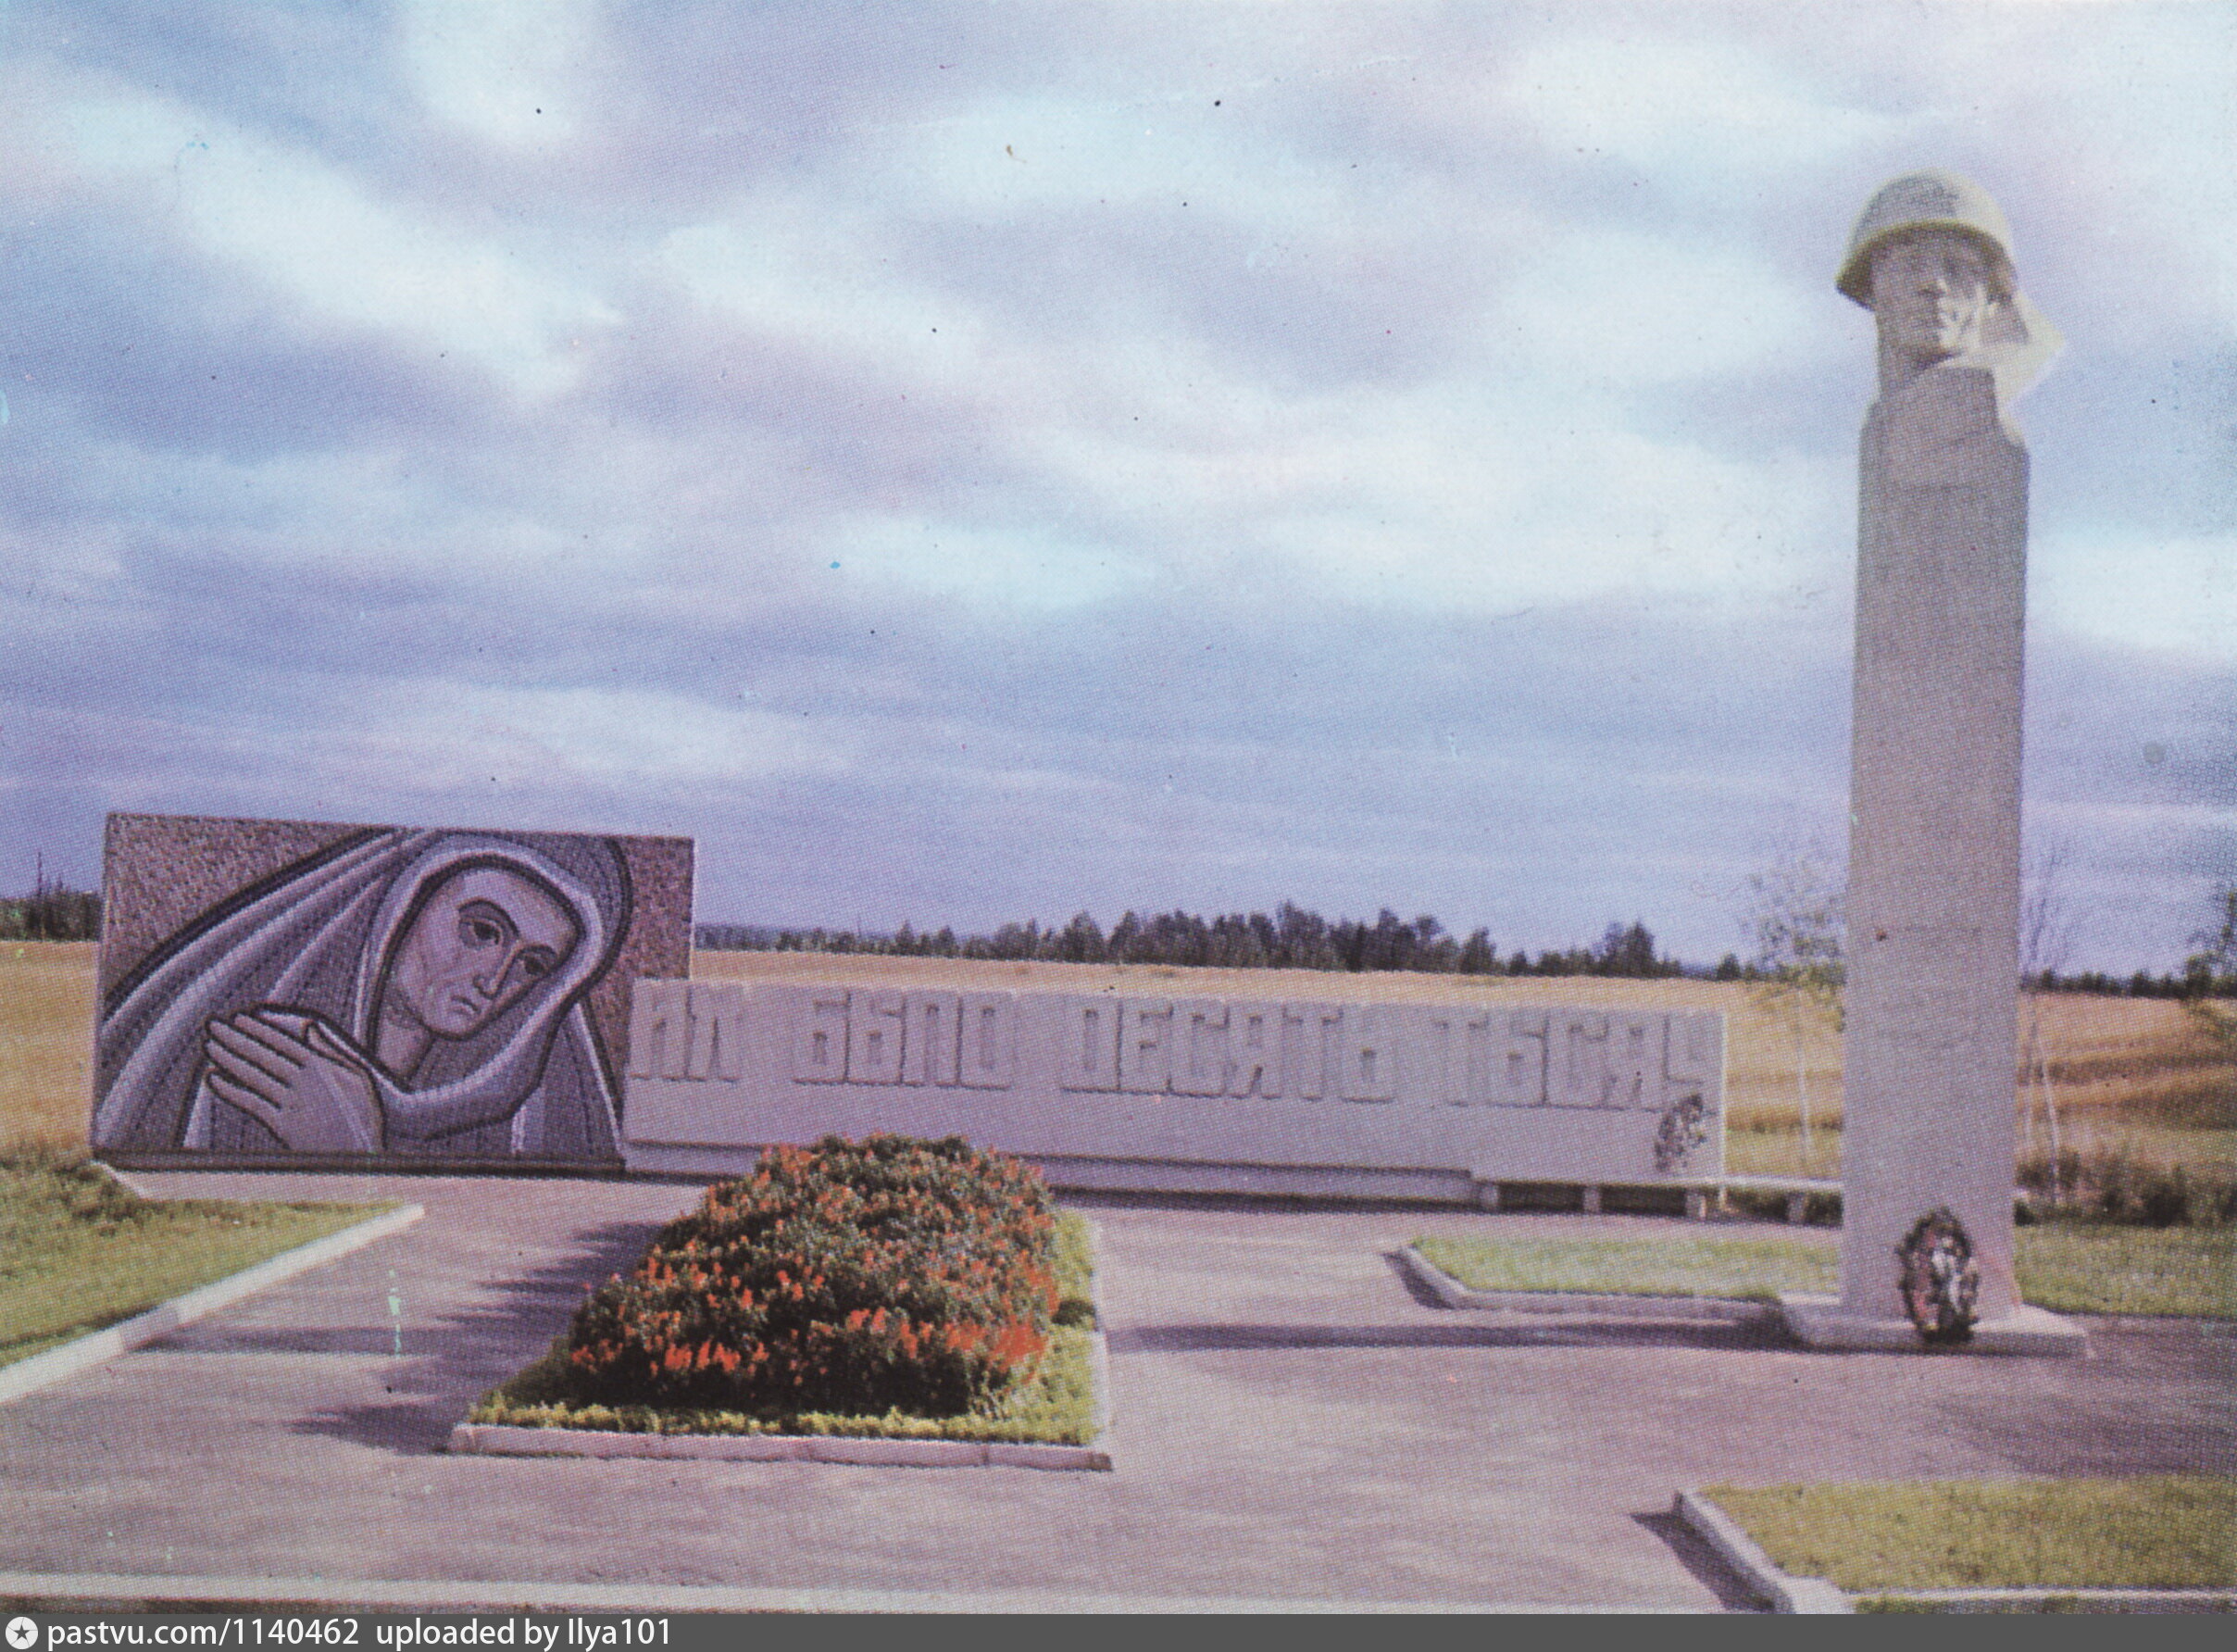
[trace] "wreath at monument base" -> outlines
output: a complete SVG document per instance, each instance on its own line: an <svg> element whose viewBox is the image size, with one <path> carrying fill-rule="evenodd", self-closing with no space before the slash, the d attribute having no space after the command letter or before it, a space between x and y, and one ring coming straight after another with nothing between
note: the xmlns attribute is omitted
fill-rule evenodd
<svg viewBox="0 0 2237 1652"><path fill-rule="evenodd" d="M1686 1166L1694 1151L1706 1144L1708 1137L1706 1104L1699 1094L1691 1094L1671 1104L1661 1115L1653 1148L1656 1171L1667 1174Z"/></svg>
<svg viewBox="0 0 2237 1652"><path fill-rule="evenodd" d="M1958 1346L1970 1341L1977 1320L1976 1307L1980 1282L1971 1242L1961 1221L1948 1207L1940 1207L1919 1219L1894 1251L1901 1266L1900 1289L1906 1311L1923 1343L1930 1346Z"/></svg>

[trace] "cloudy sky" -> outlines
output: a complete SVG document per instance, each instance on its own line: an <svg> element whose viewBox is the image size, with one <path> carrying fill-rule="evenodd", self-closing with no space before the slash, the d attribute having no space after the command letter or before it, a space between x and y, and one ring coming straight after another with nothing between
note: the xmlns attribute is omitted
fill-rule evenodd
<svg viewBox="0 0 2237 1652"><path fill-rule="evenodd" d="M2066 845L2081 967L2173 966L2237 853L2237 7L2228 4L766 6L559 0L14 4L0 26L0 886L95 876L106 809L686 832L699 841L702 920L974 927L1131 907L1430 912L1510 947L1578 945L1634 916L1693 958L1741 945L1735 894L1753 869L1843 833L1856 431L1870 391L1871 320L1831 286L1849 222L1881 181L1924 164L1971 173L2013 219L2023 282L2069 347L2020 408L2033 449L2028 799L2031 839Z"/></svg>

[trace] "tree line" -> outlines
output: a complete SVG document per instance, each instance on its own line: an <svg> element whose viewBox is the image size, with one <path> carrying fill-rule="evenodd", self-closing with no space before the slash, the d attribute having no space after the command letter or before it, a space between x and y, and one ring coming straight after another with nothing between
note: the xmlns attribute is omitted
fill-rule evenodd
<svg viewBox="0 0 2237 1652"><path fill-rule="evenodd" d="M1372 921L1335 920L1285 902L1275 913L1225 914L1208 920L1181 910L1143 916L1128 910L1106 934L1084 910L1060 928L1032 921L1004 923L991 935L958 936L950 926L920 932L906 922L894 934L715 923L696 925L694 943L702 950L780 951L1094 963L1142 963L1236 969L1268 968L1356 972L1393 970L1485 976L1599 976L1641 979L1681 977L1757 982L1781 980L1794 966L1772 946L1747 963L1730 952L1714 967L1695 967L1662 954L1643 922L1610 923L1593 946L1501 954L1483 927L1457 938L1429 914L1406 922L1387 907ZM2226 887L2216 892L2217 926L2191 937L2201 948L2178 973L2031 970L2022 983L2032 992L2174 999L2237 996L2237 896ZM102 896L40 875L30 893L0 898L0 941L92 941L101 936Z"/></svg>
<svg viewBox="0 0 2237 1652"><path fill-rule="evenodd" d="M1286 902L1273 913L1226 914L1208 919L1181 910L1146 916L1129 910L1107 932L1084 910L1061 926L1032 920L1003 923L991 934L958 935L952 926L920 932L906 921L892 934L836 929L707 923L696 925L694 944L701 950L790 952L1247 969L1261 968L1356 972L1393 970L1482 976L1688 978L1780 985L1824 975L1823 993L1839 997L1838 922L1827 926L1818 945L1763 944L1751 960L1729 952L1713 967L1690 964L1662 953L1651 930L1640 921L1609 924L1594 945L1503 955L1481 926L1460 939L1430 914L1406 921L1386 907L1374 921L1334 920ZM2180 973L2029 972L2022 982L2031 991L2175 999L2237 995L2227 950L2191 958Z"/></svg>
<svg viewBox="0 0 2237 1652"><path fill-rule="evenodd" d="M1084 910L1061 926L1031 920L1005 923L991 934L958 937L951 927L920 932L906 922L890 936L841 931L712 924L697 926L697 944L702 949L845 953L1086 963L1156 964L1190 967L1504 975L1663 977L1696 972L1661 953L1643 922L1610 923L1595 946L1539 952L1534 960L1525 948L1503 957L1482 926L1462 939L1428 913L1406 921L1386 907L1373 921L1327 918L1286 901L1275 912L1231 913L1208 918L1181 910L1145 915L1128 910L1107 932Z"/></svg>
<svg viewBox="0 0 2237 1652"><path fill-rule="evenodd" d="M2194 960L2183 972L2156 975L2142 970L2123 978L2094 970L2066 973L2047 970L2027 979L2025 984L2031 990L2044 993L2128 996L2146 998L2186 999L2211 996L2237 996L2237 973L2214 973L2210 968L2200 968Z"/></svg>
<svg viewBox="0 0 2237 1652"><path fill-rule="evenodd" d="M102 904L98 894L72 889L64 882L48 880L42 871L31 893L0 899L0 940L83 941L99 939Z"/></svg>

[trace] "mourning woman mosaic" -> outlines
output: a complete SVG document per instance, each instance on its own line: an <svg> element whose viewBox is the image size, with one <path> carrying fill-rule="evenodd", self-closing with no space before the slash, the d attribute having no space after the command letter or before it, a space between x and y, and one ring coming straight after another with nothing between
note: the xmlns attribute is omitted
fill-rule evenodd
<svg viewBox="0 0 2237 1652"><path fill-rule="evenodd" d="M98 1040L100 1091L92 1136L101 1151L602 1161L618 1158L619 1108L613 1066L585 998L615 964L631 925L629 860L618 840L571 835L366 828L221 900L163 941L107 994Z"/></svg>

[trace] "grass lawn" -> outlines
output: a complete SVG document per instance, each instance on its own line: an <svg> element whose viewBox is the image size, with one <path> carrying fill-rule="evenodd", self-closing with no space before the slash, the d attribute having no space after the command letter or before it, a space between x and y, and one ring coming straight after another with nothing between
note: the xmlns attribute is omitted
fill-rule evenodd
<svg viewBox="0 0 2237 1652"><path fill-rule="evenodd" d="M2165 1314L2237 1319L2237 1229L2191 1227L2155 1229L2060 1220L2022 1229L2018 1232L2017 1269L2022 1294L2028 1302L2058 1311L2123 1314Z"/></svg>
<svg viewBox="0 0 2237 1652"><path fill-rule="evenodd" d="M1555 1291L1694 1296L1768 1298L1781 1291L1832 1290L1838 1279L1838 1251L1825 1243L1796 1239L1722 1237L1706 1233L1700 1236L1644 1238L1418 1238L1414 1244L1425 1258L1465 1285L1476 1290Z"/></svg>
<svg viewBox="0 0 2237 1652"><path fill-rule="evenodd" d="M142 1200L88 1164L30 1156L0 1160L0 1365L10 1363L131 1317L170 1298L364 1220L390 1207Z"/></svg>
<svg viewBox="0 0 2237 1652"><path fill-rule="evenodd" d="M1041 1373L994 1412L926 1418L895 1410L880 1415L818 1413L750 1414L731 1411L578 1404L569 1398L570 1372L559 1353L564 1337L545 1356L482 1398L466 1420L474 1423L680 1434L801 1435L1091 1444L1096 1432L1093 1353L1094 1255L1086 1219L1066 1210L1058 1215L1056 1266L1063 1299Z"/></svg>
<svg viewBox="0 0 2237 1652"><path fill-rule="evenodd" d="M1851 1593L1974 1587L2224 1588L2237 1585L2237 1481L2199 1475L2096 1480L1930 1482L1704 1488L1791 1575L1825 1578Z"/></svg>
<svg viewBox="0 0 2237 1652"><path fill-rule="evenodd" d="M1766 1298L1781 1292L1829 1292L1838 1288L1838 1249L1823 1241L1705 1235L1678 1238L1419 1238L1415 1245L1429 1260L1469 1288ZM2061 1221L2018 1229L2017 1267L2022 1295L2030 1303L2060 1311L2106 1314L2162 1314L2237 1318L2237 1229L2192 1227L2156 1229Z"/></svg>

